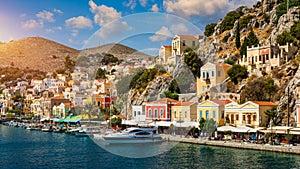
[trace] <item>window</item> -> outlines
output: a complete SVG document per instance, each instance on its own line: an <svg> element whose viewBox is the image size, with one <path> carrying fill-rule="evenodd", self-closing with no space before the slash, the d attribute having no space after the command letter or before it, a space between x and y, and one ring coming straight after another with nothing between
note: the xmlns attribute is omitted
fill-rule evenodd
<svg viewBox="0 0 300 169"><path fill-rule="evenodd" d="M187 118L187 112L185 110L185 118Z"/></svg>
<svg viewBox="0 0 300 169"><path fill-rule="evenodd" d="M256 121L256 115L253 115L253 121Z"/></svg>
<svg viewBox="0 0 300 169"><path fill-rule="evenodd" d="M160 109L160 116L162 119L163 115L163 109Z"/></svg>
<svg viewBox="0 0 300 169"><path fill-rule="evenodd" d="M221 111L221 118L224 118L224 111L225 110Z"/></svg>
<svg viewBox="0 0 300 169"><path fill-rule="evenodd" d="M212 71L211 74L212 77L214 77L214 71Z"/></svg>
<svg viewBox="0 0 300 169"><path fill-rule="evenodd" d="M195 41L192 41L192 46L195 46Z"/></svg>
<svg viewBox="0 0 300 169"><path fill-rule="evenodd" d="M210 111L206 110L206 120L210 119L209 118L209 112Z"/></svg>
<svg viewBox="0 0 300 169"><path fill-rule="evenodd" d="M157 118L158 116L158 110L156 108L154 111L154 117Z"/></svg>
<svg viewBox="0 0 300 169"><path fill-rule="evenodd" d="M243 121L245 121L245 117L247 116L243 115Z"/></svg>
<svg viewBox="0 0 300 169"><path fill-rule="evenodd" d="M202 73L202 78L205 78L205 74L207 73L203 72Z"/></svg>
<svg viewBox="0 0 300 169"><path fill-rule="evenodd" d="M142 112L138 111L138 115L141 115L141 113Z"/></svg>
<svg viewBox="0 0 300 169"><path fill-rule="evenodd" d="M214 109L213 114L213 118L216 118L216 111Z"/></svg>
<svg viewBox="0 0 300 169"><path fill-rule="evenodd" d="M184 39L183 42L183 46L186 46L185 41Z"/></svg>
<svg viewBox="0 0 300 169"><path fill-rule="evenodd" d="M202 114L202 110L200 110L200 117L201 119L203 115Z"/></svg>
<svg viewBox="0 0 300 169"><path fill-rule="evenodd" d="M134 116L136 116L136 111L134 111Z"/></svg>
<svg viewBox="0 0 300 169"><path fill-rule="evenodd" d="M218 74L218 76L221 76L221 73L219 69Z"/></svg>
<svg viewBox="0 0 300 169"><path fill-rule="evenodd" d="M152 117L152 110L150 108L148 111L148 117Z"/></svg>
<svg viewBox="0 0 300 169"><path fill-rule="evenodd" d="M202 91L206 90L205 89L205 86L202 86Z"/></svg>
<svg viewBox="0 0 300 169"><path fill-rule="evenodd" d="M239 119L239 115L237 113L236 118L237 122Z"/></svg>
<svg viewBox="0 0 300 169"><path fill-rule="evenodd" d="M177 118L177 115L175 110L174 113L174 118Z"/></svg>

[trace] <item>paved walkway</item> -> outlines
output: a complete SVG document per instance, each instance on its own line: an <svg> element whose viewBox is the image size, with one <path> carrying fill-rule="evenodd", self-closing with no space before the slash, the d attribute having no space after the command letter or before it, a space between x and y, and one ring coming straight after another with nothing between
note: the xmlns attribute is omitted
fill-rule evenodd
<svg viewBox="0 0 300 169"><path fill-rule="evenodd" d="M186 138L178 136L165 135L161 136L165 139L169 141L173 141L187 143L198 144L205 145L218 146L235 148L244 149L258 150L265 151L280 152L284 153L299 154L300 156L300 145L298 146L294 146L286 144L279 145L259 144L245 142L227 141L222 141L208 140L204 138Z"/></svg>

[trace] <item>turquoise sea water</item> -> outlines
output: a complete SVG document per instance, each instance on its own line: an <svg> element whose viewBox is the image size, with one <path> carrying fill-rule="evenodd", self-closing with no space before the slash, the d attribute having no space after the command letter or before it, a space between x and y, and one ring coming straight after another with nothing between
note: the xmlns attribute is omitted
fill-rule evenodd
<svg viewBox="0 0 300 169"><path fill-rule="evenodd" d="M165 153L152 157L144 158L128 158L112 154L103 149L96 144L89 138L80 138L70 135L58 133L45 133L37 131L29 131L24 129L5 126L0 126L0 168L22 169L23 168L63 168L67 169L80 168L97 168L101 169L112 168L132 169L139 168L143 169L164 168L169 169L192 168L259 168L279 168L283 169L292 168L300 168L300 156L296 155L268 152L236 149L188 144L178 144L169 151Z"/></svg>

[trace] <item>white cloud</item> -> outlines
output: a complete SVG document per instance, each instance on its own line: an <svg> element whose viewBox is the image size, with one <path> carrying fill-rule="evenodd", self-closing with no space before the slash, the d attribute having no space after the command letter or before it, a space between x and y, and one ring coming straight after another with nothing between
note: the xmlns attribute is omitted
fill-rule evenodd
<svg viewBox="0 0 300 169"><path fill-rule="evenodd" d="M127 7L131 7L130 8L132 11L136 6L137 5L136 0L129 0L129 2L128 3L124 2L123 5Z"/></svg>
<svg viewBox="0 0 300 169"><path fill-rule="evenodd" d="M121 12L117 12L117 10L111 7L108 7L104 5L98 6L91 0L89 2L90 7L90 11L94 14L94 22L100 26L102 26L114 20L121 18Z"/></svg>
<svg viewBox="0 0 300 169"><path fill-rule="evenodd" d="M210 15L225 11L232 10L242 5L251 5L257 0L208 0L210 1L204 0L164 0L163 2L164 8L165 8L167 12L176 14L183 17L198 16Z"/></svg>
<svg viewBox="0 0 300 169"><path fill-rule="evenodd" d="M23 29L35 29L42 28L43 27L43 23L41 22L37 22L36 20L30 19L32 20L28 20L22 23L21 26Z"/></svg>
<svg viewBox="0 0 300 169"><path fill-rule="evenodd" d="M36 14L36 17L40 19L41 21L54 22L55 22L54 15L54 14L48 11L44 10Z"/></svg>
<svg viewBox="0 0 300 169"><path fill-rule="evenodd" d="M54 10L53 8L53 12L60 14L62 14L64 13L60 10L55 8Z"/></svg>
<svg viewBox="0 0 300 169"><path fill-rule="evenodd" d="M188 28L182 23L178 23L180 24L171 25L170 30L171 30L173 34L184 34L188 32Z"/></svg>
<svg viewBox="0 0 300 169"><path fill-rule="evenodd" d="M66 25L66 26L76 29L91 28L93 27L92 22L90 19L83 16L77 16L79 17L75 17L68 19L65 21Z"/></svg>
<svg viewBox="0 0 300 169"><path fill-rule="evenodd" d="M141 6L145 7L147 4L147 0L139 0L139 1L141 5Z"/></svg>
<svg viewBox="0 0 300 169"><path fill-rule="evenodd" d="M52 29L46 29L46 33L49 34L56 32Z"/></svg>
<svg viewBox="0 0 300 169"><path fill-rule="evenodd" d="M74 37L76 37L78 34L78 30L75 29L71 31L71 35Z"/></svg>
<svg viewBox="0 0 300 169"><path fill-rule="evenodd" d="M153 4L151 8L151 11L156 12L160 11L159 10L158 5L157 4Z"/></svg>
<svg viewBox="0 0 300 169"><path fill-rule="evenodd" d="M132 30L132 26L131 28L127 23L128 22L122 21L124 22L117 21L116 21L109 23L104 26L97 32L97 36L100 38L108 38L114 36L119 36L123 34L123 33L127 31Z"/></svg>
<svg viewBox="0 0 300 169"><path fill-rule="evenodd" d="M149 38L152 42L163 41L164 41L173 36L172 34L167 27L164 26L156 32L155 33L154 35Z"/></svg>

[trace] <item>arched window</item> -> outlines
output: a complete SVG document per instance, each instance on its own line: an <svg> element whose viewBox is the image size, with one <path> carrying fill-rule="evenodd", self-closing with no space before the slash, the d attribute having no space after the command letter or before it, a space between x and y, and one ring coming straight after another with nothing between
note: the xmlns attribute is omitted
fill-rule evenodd
<svg viewBox="0 0 300 169"><path fill-rule="evenodd" d="M151 118L152 118L152 110L150 108L148 111L148 117Z"/></svg>

